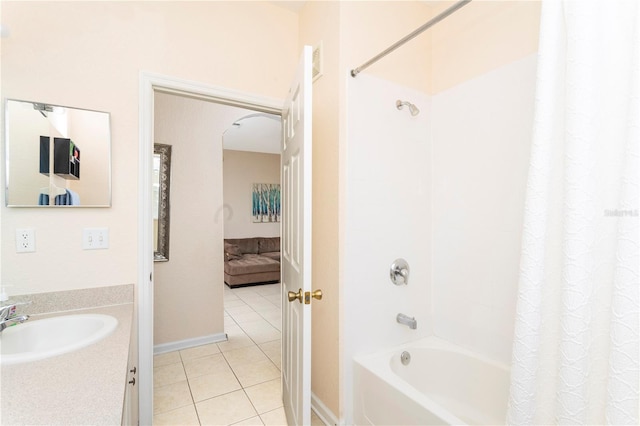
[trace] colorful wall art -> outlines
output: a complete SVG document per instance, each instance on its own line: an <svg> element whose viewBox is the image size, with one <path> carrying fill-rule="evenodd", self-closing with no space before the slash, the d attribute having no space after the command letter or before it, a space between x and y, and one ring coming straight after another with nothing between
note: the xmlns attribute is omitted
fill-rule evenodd
<svg viewBox="0 0 640 426"><path fill-rule="evenodd" d="M255 184L254 182L252 194L253 206L252 210L253 222L260 222L264 223L273 222L280 222L281 212L281 197L280 184Z"/></svg>

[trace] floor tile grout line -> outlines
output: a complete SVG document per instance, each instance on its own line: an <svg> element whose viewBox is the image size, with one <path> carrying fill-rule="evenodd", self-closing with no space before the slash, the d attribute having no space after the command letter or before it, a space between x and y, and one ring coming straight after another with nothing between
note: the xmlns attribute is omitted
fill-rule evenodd
<svg viewBox="0 0 640 426"><path fill-rule="evenodd" d="M266 380L266 381L253 384L250 386L244 386L237 375L224 353L222 353L225 361L231 370L241 387L241 389L248 400L253 408L256 414L255 416L251 416L234 423L235 424L254 417L259 417L261 422L264 424L260 415L261 414L251 399L246 390L247 388L259 385L275 379ZM212 399L223 395L239 391L237 389L208 399ZM265 354L269 360L271 359ZM257 347L263 352L261 348ZM241 349L246 349L244 348L238 348ZM257 344L254 346L258 346Z"/></svg>
<svg viewBox="0 0 640 426"><path fill-rule="evenodd" d="M193 392L191 388L191 383L188 376L186 372L186 368L184 364L184 359L182 359L182 355L179 350L180 359L181 357L183 369L185 373L185 377L187 378L187 383L189 390L191 398L193 408L196 414L196 416L198 420L198 424L202 426L202 423L200 419L200 415L198 411L195 399L193 395Z"/></svg>
<svg viewBox="0 0 640 426"><path fill-rule="evenodd" d="M174 407L168 410L159 412L154 412L153 415L154 417L160 415L166 414L186 407L193 406L194 406L194 410L195 408L194 404L186 404L188 405L183 405L176 407Z"/></svg>
<svg viewBox="0 0 640 426"><path fill-rule="evenodd" d="M258 348L267 358L278 370L279 371L281 371L281 368L279 368L267 353L261 348L259 344L248 335L243 328L243 331L247 336ZM274 341L281 340L281 337L280 339L276 339L260 343L262 344L269 343Z"/></svg>
<svg viewBox="0 0 640 426"><path fill-rule="evenodd" d="M220 353L225 361L226 364L232 372L237 381L241 388L241 389L237 389L214 396L210 398L203 399L202 401L197 402L200 403L212 399L235 392L242 389L245 394L243 385L240 381L235 372L224 355L224 354L221 350ZM198 417L198 420L201 426L202 425L197 408L197 404L192 393L192 399L194 408ZM235 423L237 423L247 419L243 419ZM250 399L247 394L247 397L252 404ZM197 376L200 377L202 376ZM190 387L190 382L189 385Z"/></svg>
<svg viewBox="0 0 640 426"><path fill-rule="evenodd" d="M274 361L269 356L260 346L245 330L242 326L242 325L236 322L238 325L249 338L267 358L276 368L281 374L281 368L276 365ZM277 330L280 332L280 336L280 340L282 339L281 330ZM260 313L258 313L264 320L268 322ZM272 342L270 341L266 342L262 342L262 344L270 342ZM274 339L273 341L279 340L279 339ZM282 290L280 288L280 294Z"/></svg>
<svg viewBox="0 0 640 426"><path fill-rule="evenodd" d="M247 393L245 389L255 386L277 379L272 379L266 380L262 382L256 383L249 386L244 386L230 364L226 358L223 353L223 357L234 375L234 376L240 385L241 389L237 389L204 399L197 402L199 403L225 395L236 392L242 390L256 412L256 416L247 417L247 418L240 420L235 423L238 423L253 417L259 416L265 413L260 413ZM191 394L194 407L199 419L199 415L197 411L196 402L194 398L193 399L193 394Z"/></svg>
<svg viewBox="0 0 640 426"><path fill-rule="evenodd" d="M235 298L240 300L254 312L258 314L264 321L280 333L280 338L259 343L250 336L242 325L234 319L232 315L227 311L225 306L224 311L238 328L248 337L252 344L248 346L230 350L244 349L255 346L281 374L281 369L265 351L261 346L265 344L277 341L282 339L281 331L259 312L257 311L243 299L241 294L234 294ZM267 380L257 383L245 387L242 383L225 355L227 351L223 351L217 343L218 353L204 355L189 359L188 361L195 360L220 353L226 364L231 370L245 396L246 396L257 415L240 420L236 423L244 421L257 416L261 423L265 424L262 415L281 409L282 407L275 408L264 413L259 413L257 409L246 390L251 387L266 383L273 380L277 380L278 378ZM191 387L191 383L186 371L185 361L180 350L178 350L178 355L184 371L192 402L190 405L194 407L198 422L201 425L200 415L197 409L196 404ZM281 312L281 307L269 300L264 295L254 291L246 291L247 295L251 295L248 299L255 298L255 294L268 302ZM240 389L228 392L203 400L204 401L240 390ZM281 297L281 287L277 291L272 293L267 296L275 296L279 291ZM181 407L177 407L162 413L169 412L189 405ZM163 414L161 413L153 413L156 414Z"/></svg>
<svg viewBox="0 0 640 426"><path fill-rule="evenodd" d="M223 356L227 364L232 371L234 375L238 381L240 385L243 390L246 388L262 384L275 379L270 379L250 385L245 387L242 383L240 379L237 375L234 369L229 362L227 358ZM260 345L255 345L267 358L276 368L281 373L281 369L277 367L273 361L271 359L259 346ZM244 348L238 348L240 349L244 349L249 348L249 346Z"/></svg>
<svg viewBox="0 0 640 426"><path fill-rule="evenodd" d="M245 396L249 401L255 412L258 417L260 416L260 414L258 410L249 396L246 391L244 387L243 386L242 391L243 391ZM252 416L242 420L240 421L243 421L256 416ZM261 420L262 422L262 419Z"/></svg>

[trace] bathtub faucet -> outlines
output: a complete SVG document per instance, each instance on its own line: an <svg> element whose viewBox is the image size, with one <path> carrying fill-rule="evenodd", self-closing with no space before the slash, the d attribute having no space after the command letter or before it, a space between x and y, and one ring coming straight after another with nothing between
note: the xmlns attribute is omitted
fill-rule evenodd
<svg viewBox="0 0 640 426"><path fill-rule="evenodd" d="M415 318L416 317L410 317L404 314L400 313L398 313L396 318L397 322L401 324L407 325L411 329L417 329L417 322Z"/></svg>

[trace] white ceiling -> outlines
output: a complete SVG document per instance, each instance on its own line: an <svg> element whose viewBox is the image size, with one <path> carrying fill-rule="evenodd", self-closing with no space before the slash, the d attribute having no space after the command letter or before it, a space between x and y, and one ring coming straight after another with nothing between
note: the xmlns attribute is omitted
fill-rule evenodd
<svg viewBox="0 0 640 426"><path fill-rule="evenodd" d="M215 102L208 102L206 127L211 133L212 143L219 143L222 138L223 148L233 150L280 154L281 130L281 116L259 112L245 108L226 105ZM155 98L158 108L165 108L170 105L171 99L182 96L157 92Z"/></svg>
<svg viewBox="0 0 640 426"><path fill-rule="evenodd" d="M245 110L247 113L240 118L230 123L223 134L223 145L224 149L280 154L281 126L281 118L275 115Z"/></svg>

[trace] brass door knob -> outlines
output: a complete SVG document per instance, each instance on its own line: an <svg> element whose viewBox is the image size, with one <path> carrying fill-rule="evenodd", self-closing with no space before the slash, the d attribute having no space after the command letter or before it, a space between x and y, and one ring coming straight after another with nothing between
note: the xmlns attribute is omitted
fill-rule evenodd
<svg viewBox="0 0 640 426"><path fill-rule="evenodd" d="M305 302L303 302L307 305L311 303L311 298L313 297L314 299L321 300L323 295L321 290L316 290L312 292L305 292Z"/></svg>
<svg viewBox="0 0 640 426"><path fill-rule="evenodd" d="M302 289L299 289L297 293L295 292L289 291L288 294L288 300L289 302L293 302L294 300L298 299L301 304L303 301L303 294Z"/></svg>

